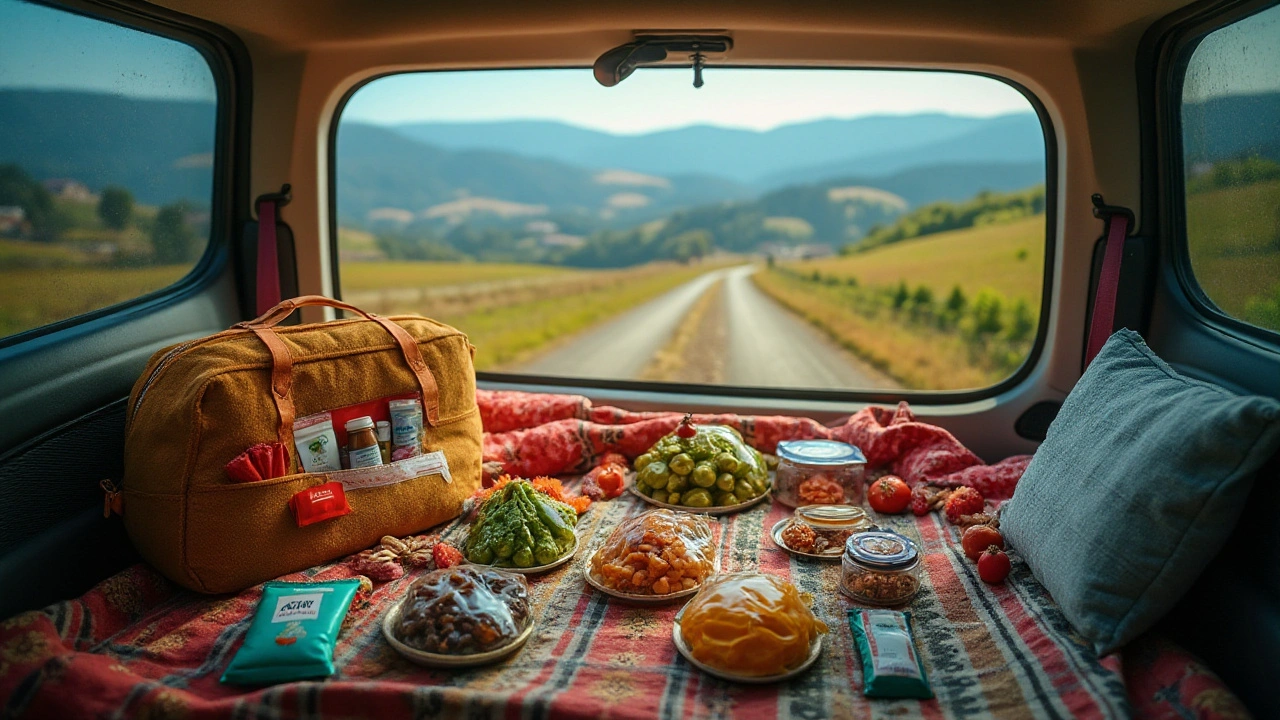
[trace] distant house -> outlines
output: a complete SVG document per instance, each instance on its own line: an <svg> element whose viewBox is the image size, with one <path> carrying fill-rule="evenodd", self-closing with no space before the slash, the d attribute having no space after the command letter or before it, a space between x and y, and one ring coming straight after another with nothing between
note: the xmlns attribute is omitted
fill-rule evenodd
<svg viewBox="0 0 1280 720"><path fill-rule="evenodd" d="M27 228L26 215L24 209L19 206L0 206L0 237L18 237L24 235Z"/></svg>
<svg viewBox="0 0 1280 720"><path fill-rule="evenodd" d="M74 179L60 178L46 180L41 184L53 195L61 199L82 202L90 202L96 200L95 196L86 185Z"/></svg>

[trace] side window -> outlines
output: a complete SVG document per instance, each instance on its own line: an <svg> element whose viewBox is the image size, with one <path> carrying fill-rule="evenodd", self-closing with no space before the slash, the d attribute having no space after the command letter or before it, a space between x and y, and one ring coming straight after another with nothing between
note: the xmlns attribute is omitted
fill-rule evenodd
<svg viewBox="0 0 1280 720"><path fill-rule="evenodd" d="M1272 7L1208 34L1195 49L1187 65L1182 94L1181 121L1183 136L1186 234L1193 276L1206 297L1225 314L1259 327L1280 332L1280 7Z"/></svg>
<svg viewBox="0 0 1280 720"><path fill-rule="evenodd" d="M20 0L0 0L0 148L0 339L136 298L176 283L193 269L208 244L212 191L217 95L211 68L196 48L138 30Z"/></svg>

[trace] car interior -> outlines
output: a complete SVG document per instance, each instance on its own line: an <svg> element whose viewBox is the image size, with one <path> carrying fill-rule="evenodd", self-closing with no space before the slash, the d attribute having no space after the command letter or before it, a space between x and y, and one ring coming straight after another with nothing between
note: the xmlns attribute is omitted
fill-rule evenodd
<svg viewBox="0 0 1280 720"><path fill-rule="evenodd" d="M112 500L129 475L125 428L142 406L137 383L163 350L248 324L285 297L322 296L380 313L421 312L469 334L479 390L571 395L626 412L799 417L836 429L867 407L908 403L916 421L944 429L985 463L1038 452L1107 335L1128 328L1177 374L1234 396L1280 400L1280 8L1270 0L869 2L405 3L167 0L0 0L16 40L0 56L0 272L8 278L0 318L0 617L12 618L76 597L143 560ZM728 245L720 236L655 272L605 257L639 241L623 239L597 261L558 260L663 214L755 199L714 185L734 158L788 151L745 145L711 164L694 159L658 179L657 150L634 150L637 198L608 195L614 214L579 232L554 201L503 197L493 189L554 154L532 135L501 138L513 159L441 201L389 200L434 160L376 134L398 122L465 122L469 106L497 108L490 121L549 118L626 137L705 122L670 98L732 91L773 110L858 94L839 77L856 72L967 78L992 98L1008 96L1032 132L996 131L971 162L1023 142L1031 179L991 187L1010 194L1038 184L1030 262L1043 262L1016 281L1033 298L1019 337L1004 325L1014 359L987 374L947 384L940 379L961 345L936 345L914 376L841 340L839 327L810 318L803 333L826 333L804 356L851 351L885 383L759 381L734 369L735 357L776 355L801 341L778 337L770 325L710 375L653 374L648 355L607 331L608 318L669 292L707 271L724 295L688 291L734 332L732 304L769 296L803 316L792 302L877 285L871 269L835 288L842 263L874 259L857 238L809 241L814 255L769 255L764 245ZM1154 626L1216 675L1245 715L1280 717L1274 669L1280 666L1280 458L1262 438L1237 511L1219 517L1205 563ZM504 361L480 321L433 314L431 288L454 284L447 269L421 283L419 305L384 300L394 264L496 262L624 273L603 282L620 305L572 332L602 334L594 376L563 358L589 356L570 337ZM389 250L421 223L469 218L487 194L496 227L538 233L537 255L470 255L457 234L431 230L439 257ZM748 715L749 685L723 684L719 707L699 695L690 717ZM73 221L43 225L40 207L73 208L116 242L78 240ZM87 268L100 254L104 268L150 275L116 294L98 293ZM437 162L480 176L486 153L457 140ZM342 315L314 303L275 323L281 336ZM148 82L148 102L191 101L163 116L93 98L124 98ZM865 238L930 202L966 202L986 185L963 195L910 196ZM1034 701L1010 716L1142 715L1137 709L1064 710ZM660 331L668 349L688 327L696 343L719 336L682 312ZM947 701L938 654L924 651L944 717L965 713ZM895 320L914 278L881 277ZM1099 438L1130 414L1103 406L1092 413ZM543 299L569 295L569 274L534 284ZM594 716L604 705L537 706L553 716ZM953 94L976 118L1003 113L964 91ZM21 717L28 689L11 677L6 704ZM823 140L808 165L853 155ZM40 49L82 47L80 61L40 74L66 53ZM549 321L517 304L511 322L532 328ZM91 67L97 59L132 63L136 77ZM685 93L626 99L660 82ZM1097 528L1060 528L1087 549ZM824 682L863 687L852 660L847 672ZM555 150L562 165L588 142L571 140ZM375 280L359 265L365 248L379 256ZM777 172L806 164L766 158L758 166ZM111 189L124 185L131 195L114 216ZM153 260L130 259L133 241L148 243ZM921 301L941 308L949 279ZM829 705L816 716L852 716L852 706ZM730 125L750 110L714 108ZM845 619L826 620L854 648ZM870 143L897 153L893 131ZM476 675L458 675L452 689L465 694ZM576 107L543 116L520 107ZM605 302L593 285L580 306ZM1081 495L1102 485L1077 475ZM1112 449L1113 464L1143 470ZM62 301L75 294L97 295L81 305ZM87 652L129 652L110 642ZM932 111L925 103L887 115ZM767 322L754 309L742 323Z"/></svg>

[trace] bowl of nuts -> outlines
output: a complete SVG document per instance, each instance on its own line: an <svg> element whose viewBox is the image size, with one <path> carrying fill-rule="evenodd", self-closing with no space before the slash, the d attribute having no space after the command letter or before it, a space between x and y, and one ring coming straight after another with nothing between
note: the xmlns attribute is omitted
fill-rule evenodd
<svg viewBox="0 0 1280 720"><path fill-rule="evenodd" d="M429 667L471 667L495 661L514 653L527 641L534 629L530 613L528 584L523 576L481 566L465 565L434 571L414 582L403 601L392 607L383 618L383 632L390 645L410 661Z"/></svg>
<svg viewBox="0 0 1280 720"><path fill-rule="evenodd" d="M772 529L770 534L775 544L793 554L807 557L825 559L839 559L844 551L846 541L852 534L874 527L864 510L860 506L844 505L813 505L797 508L793 517L779 521Z"/></svg>

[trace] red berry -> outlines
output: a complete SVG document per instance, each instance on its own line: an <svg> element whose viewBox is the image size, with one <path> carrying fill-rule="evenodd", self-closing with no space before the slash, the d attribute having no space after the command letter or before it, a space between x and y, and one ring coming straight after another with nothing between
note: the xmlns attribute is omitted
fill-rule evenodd
<svg viewBox="0 0 1280 720"><path fill-rule="evenodd" d="M945 513L949 522L957 525L962 515L981 513L984 507L984 500L981 494L972 488L962 486L956 489L948 498L945 505Z"/></svg>
<svg viewBox="0 0 1280 720"><path fill-rule="evenodd" d="M1007 554L995 545L990 545L978 558L978 573L983 581L992 584L997 584L1003 582L1009 574L1011 567L1011 562Z"/></svg>
<svg viewBox="0 0 1280 720"><path fill-rule="evenodd" d="M912 492L910 504L910 508L913 513L918 516L922 516L926 514L930 511L929 502L929 492L925 486L921 485L916 487Z"/></svg>
<svg viewBox="0 0 1280 720"><path fill-rule="evenodd" d="M434 546L432 551L435 564L438 569L451 567L460 564L464 558L462 553L456 548L445 542L439 542Z"/></svg>

